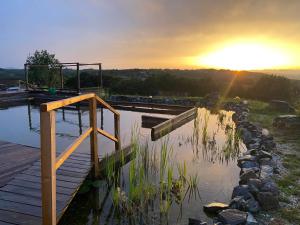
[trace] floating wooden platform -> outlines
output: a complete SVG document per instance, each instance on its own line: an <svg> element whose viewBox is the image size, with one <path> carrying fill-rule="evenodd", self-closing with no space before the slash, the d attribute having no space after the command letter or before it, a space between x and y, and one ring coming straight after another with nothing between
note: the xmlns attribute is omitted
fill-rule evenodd
<svg viewBox="0 0 300 225"><path fill-rule="evenodd" d="M1 183L0 192L0 225L42 225L42 211L41 188L41 172L40 149L23 145L0 141L0 179ZM91 157L89 153L78 153L74 152L56 172L57 188L56 194L57 200L57 223L60 219L66 210L82 184L89 174L91 167ZM115 158L116 164L121 160L121 156L124 156L125 162L129 161L132 154L130 146L128 146L118 151L109 156ZM107 159L105 157L100 163L100 171L104 169L107 163ZM2 171L12 171L8 176Z"/></svg>
<svg viewBox="0 0 300 225"><path fill-rule="evenodd" d="M0 225L7 224L38 225L42 225L41 191L40 153L39 149L21 145L0 141L0 148L1 178L2 186L0 189ZM81 185L89 173L90 169L90 154L73 153L57 171L56 175L57 181L57 221L59 220L65 211ZM5 177L3 171L11 171L13 171L6 176Z"/></svg>

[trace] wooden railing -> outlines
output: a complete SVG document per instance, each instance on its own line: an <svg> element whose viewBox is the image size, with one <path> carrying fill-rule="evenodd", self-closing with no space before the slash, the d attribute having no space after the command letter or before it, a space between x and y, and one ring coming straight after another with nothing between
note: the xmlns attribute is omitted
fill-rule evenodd
<svg viewBox="0 0 300 225"><path fill-rule="evenodd" d="M64 162L89 135L90 137L90 145L91 155L92 173L94 177L99 177L99 171L98 147L97 138L97 132L115 142L116 151L120 149L120 114L113 108L103 100L93 93L91 93L56 101L42 104L40 109L41 113L40 117L41 135L41 167L42 199L42 211L43 225L56 225L56 171ZM90 127L84 132L63 152L56 158L56 109L87 100L89 101L89 105ZM114 128L115 132L114 136L103 130L97 127L97 103L98 103L109 110L114 114Z"/></svg>

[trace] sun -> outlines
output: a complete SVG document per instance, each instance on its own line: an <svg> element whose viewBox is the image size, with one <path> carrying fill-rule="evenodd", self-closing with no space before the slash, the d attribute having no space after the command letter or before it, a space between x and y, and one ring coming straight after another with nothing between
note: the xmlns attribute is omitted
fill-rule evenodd
<svg viewBox="0 0 300 225"><path fill-rule="evenodd" d="M290 61L288 55L278 48L259 43L238 43L234 44L231 44L207 54L196 58L195 63L199 66L207 67L212 68L227 69L238 70L250 70L273 69L282 68L288 65Z"/></svg>

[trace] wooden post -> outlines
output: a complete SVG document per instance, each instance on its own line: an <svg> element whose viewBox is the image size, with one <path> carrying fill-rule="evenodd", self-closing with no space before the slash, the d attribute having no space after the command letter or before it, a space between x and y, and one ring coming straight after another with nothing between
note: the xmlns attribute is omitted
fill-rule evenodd
<svg viewBox="0 0 300 225"><path fill-rule="evenodd" d="M29 83L28 79L29 81L28 75L27 64L24 64L24 68L25 78L26 90L28 90L28 81Z"/></svg>
<svg viewBox="0 0 300 225"><path fill-rule="evenodd" d="M62 66L60 66L60 77L61 83L60 81L61 85L61 89L65 88L64 87L64 78L62 72Z"/></svg>
<svg viewBox="0 0 300 225"><path fill-rule="evenodd" d="M79 67L79 63L75 64L77 65L77 92L79 95L80 91L80 76Z"/></svg>
<svg viewBox="0 0 300 225"><path fill-rule="evenodd" d="M55 167L56 159L56 149L55 132L56 122L55 115L55 111L43 112L41 111L40 121L41 131L41 173L42 209L42 215L43 225L56 225L56 171Z"/></svg>
<svg viewBox="0 0 300 225"><path fill-rule="evenodd" d="M103 85L102 72L102 65L100 62L99 66L100 80L100 84L101 90L102 92Z"/></svg>
<svg viewBox="0 0 300 225"><path fill-rule="evenodd" d="M117 151L121 149L120 131L120 116L116 114L114 114L114 123L115 137L118 141L119 142L115 142L115 150L117 150Z"/></svg>
<svg viewBox="0 0 300 225"><path fill-rule="evenodd" d="M93 129L90 135L90 139L91 157L91 162L93 166L93 174L94 178L98 178L99 176L99 168L98 149L97 130L97 109L96 111L97 105L96 98L94 97L89 100L90 127Z"/></svg>

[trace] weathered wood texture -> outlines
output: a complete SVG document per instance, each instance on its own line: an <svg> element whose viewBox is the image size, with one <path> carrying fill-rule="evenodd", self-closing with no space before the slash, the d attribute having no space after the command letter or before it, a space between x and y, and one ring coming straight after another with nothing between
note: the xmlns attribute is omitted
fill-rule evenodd
<svg viewBox="0 0 300 225"><path fill-rule="evenodd" d="M11 143L0 141L0 154L1 168L0 166L2 187L0 189L0 224L16 224L29 225L42 224L42 206L41 183L41 166L39 149ZM81 185L90 172L91 164L90 162L91 156L87 154L78 153L74 152L56 172L56 209L57 221L59 220L65 211ZM2 179L5 173L2 171L13 171L9 175L10 179Z"/></svg>
<svg viewBox="0 0 300 225"><path fill-rule="evenodd" d="M9 181L18 173L28 168L35 161L40 157L40 153L34 148L26 146L16 144L3 141L0 141L0 187L4 185Z"/></svg>
<svg viewBox="0 0 300 225"><path fill-rule="evenodd" d="M6 158L13 155L6 156L4 151L11 152L15 152L21 158L29 157L26 162L20 160L20 170L11 175L11 179L6 181L6 182L0 189L0 225L4 224L25 225L42 225L42 205L41 182L41 162L39 159L39 149L11 143L0 141L0 160L3 166L6 163L1 160L14 160ZM91 163L91 156L92 155L74 152L70 156L59 168L56 172L56 208L57 222L60 219L68 207L73 198L86 178L90 173L92 164ZM127 162L133 154L129 146L119 151L115 152L107 158L101 160L98 167L99 171L103 171L106 166L109 159L113 157L116 163L117 163L123 160ZM14 161L11 165L17 166L19 161ZM22 167L24 162L27 167Z"/></svg>
<svg viewBox="0 0 300 225"><path fill-rule="evenodd" d="M176 129L181 126L195 118L197 114L197 108L193 108L176 116L164 122L159 124L156 126L152 127L151 132L151 138L152 140L156 140L165 135Z"/></svg>

